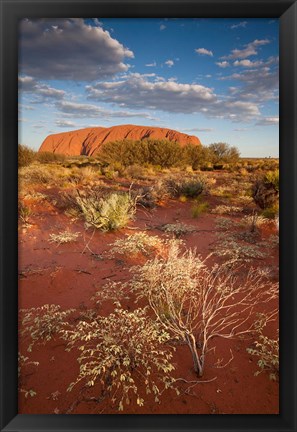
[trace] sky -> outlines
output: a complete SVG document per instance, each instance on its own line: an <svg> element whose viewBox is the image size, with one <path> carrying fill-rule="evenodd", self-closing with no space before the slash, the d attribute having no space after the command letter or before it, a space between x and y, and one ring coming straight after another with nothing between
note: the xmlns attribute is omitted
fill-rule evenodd
<svg viewBox="0 0 297 432"><path fill-rule="evenodd" d="M242 157L279 157L279 19L254 18L218 19L194 19L124 18L106 19L100 18L90 19L22 19L19 28L19 142L37 150L48 135L88 127L108 127L121 124L131 124L171 128L198 137L204 146L216 142L225 142L238 148Z"/></svg>

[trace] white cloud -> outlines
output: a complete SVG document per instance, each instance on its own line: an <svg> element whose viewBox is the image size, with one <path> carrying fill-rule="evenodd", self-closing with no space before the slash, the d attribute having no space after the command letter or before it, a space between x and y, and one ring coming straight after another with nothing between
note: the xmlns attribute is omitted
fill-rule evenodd
<svg viewBox="0 0 297 432"><path fill-rule="evenodd" d="M62 128L76 127L76 124L74 122L66 120L56 120L55 125Z"/></svg>
<svg viewBox="0 0 297 432"><path fill-rule="evenodd" d="M169 59L165 62L166 65L171 68L174 64L174 61Z"/></svg>
<svg viewBox="0 0 297 432"><path fill-rule="evenodd" d="M189 129L181 129L185 132L210 132L215 130L212 128L191 128Z"/></svg>
<svg viewBox="0 0 297 432"><path fill-rule="evenodd" d="M217 65L222 68L225 68L230 66L230 63L226 61L221 61L223 62L216 62L216 66Z"/></svg>
<svg viewBox="0 0 297 432"><path fill-rule="evenodd" d="M160 31L167 29L165 28L167 27L163 24L161 24L160 27Z"/></svg>
<svg viewBox="0 0 297 432"><path fill-rule="evenodd" d="M254 62L248 59L244 59L242 60L238 60L234 61L233 65L235 66L252 67L257 67L262 65L264 63L261 61L256 61Z"/></svg>
<svg viewBox="0 0 297 432"><path fill-rule="evenodd" d="M258 51L257 52L258 47L271 43L268 39L259 40L257 39L245 45L245 48L241 49L234 49L232 50L230 55L221 57L223 59L243 59L248 57L252 55L257 55Z"/></svg>
<svg viewBox="0 0 297 432"><path fill-rule="evenodd" d="M267 126L274 125L278 125L279 123L279 117L277 116L273 116L271 117L264 117L259 120L256 124L257 125Z"/></svg>
<svg viewBox="0 0 297 432"><path fill-rule="evenodd" d="M87 25L83 19L23 19L20 24L20 70L22 74L30 75L40 79L92 80L103 78L128 70L129 66L124 63L125 58L134 58L133 52L125 47L100 26L94 22L95 26Z"/></svg>
<svg viewBox="0 0 297 432"><path fill-rule="evenodd" d="M213 52L204 48L198 48L194 50L196 51L195 52L202 55L213 56Z"/></svg>
<svg viewBox="0 0 297 432"><path fill-rule="evenodd" d="M46 84L39 82L32 77L28 76L22 76L18 78L19 84L19 88L21 92L26 92L31 93L35 96L37 96L37 100L34 102L43 102L47 99L63 99L66 93L65 91L61 90L51 87Z"/></svg>
<svg viewBox="0 0 297 432"><path fill-rule="evenodd" d="M137 117L146 118L152 120L159 120L145 112L119 111L114 111L103 108L93 104L86 104L71 102L61 101L56 104L56 108L66 116L73 118L104 118L104 120L111 118L124 118Z"/></svg>
<svg viewBox="0 0 297 432"><path fill-rule="evenodd" d="M159 109L171 112L198 112L200 108L204 104L215 100L215 96L210 88L201 85L193 84L183 84L167 80L159 80L157 76L153 81L148 79L149 77L136 73L127 75L124 79L111 82L99 82L92 86L86 86L89 99L105 102L111 102L125 107Z"/></svg>
<svg viewBox="0 0 297 432"><path fill-rule="evenodd" d="M245 101L240 101L235 98L224 99L217 96L211 88L202 85L194 84L185 84L153 77L153 80L141 74L136 73L129 74L117 81L107 82L100 82L86 87L89 99L101 102L113 103L115 105L132 109L141 109L143 108L167 112L182 113L196 113L200 112L211 118L223 118L235 121L242 119L248 121L260 115L259 107L253 102Z"/></svg>
<svg viewBox="0 0 297 432"><path fill-rule="evenodd" d="M247 24L247 21L244 21L240 22L241 23L231 25L230 29L231 28L232 29L241 28L245 28Z"/></svg>
<svg viewBox="0 0 297 432"><path fill-rule="evenodd" d="M255 102L262 103L269 100L278 100L279 82L279 77L278 68L272 69L266 66L264 66L257 69L249 69L244 71L220 78L222 80L229 80L242 82L244 85L237 87L230 87L229 91L235 99L236 96L240 100L257 101Z"/></svg>

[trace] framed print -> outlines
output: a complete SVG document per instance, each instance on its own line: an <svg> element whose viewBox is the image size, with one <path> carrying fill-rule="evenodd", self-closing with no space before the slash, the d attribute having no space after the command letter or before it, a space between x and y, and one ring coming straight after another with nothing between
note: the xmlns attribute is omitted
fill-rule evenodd
<svg viewBox="0 0 297 432"><path fill-rule="evenodd" d="M295 1L91 1L1 0L1 341L1 431L30 430L147 430L255 430L296 431L296 425L296 172L296 40L297 6Z"/></svg>

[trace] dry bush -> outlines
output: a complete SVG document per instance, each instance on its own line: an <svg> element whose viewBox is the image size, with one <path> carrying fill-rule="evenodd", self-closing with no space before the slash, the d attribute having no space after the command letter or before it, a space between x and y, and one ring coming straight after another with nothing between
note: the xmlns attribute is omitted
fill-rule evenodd
<svg viewBox="0 0 297 432"><path fill-rule="evenodd" d="M31 191L27 191L24 193L19 195L23 198L22 199L37 201L47 200L47 195L43 193L32 190Z"/></svg>
<svg viewBox="0 0 297 432"><path fill-rule="evenodd" d="M30 361L28 357L23 356L19 351L18 353L18 377L19 381L18 385L19 385L18 389L20 393L24 393L26 398L29 396L32 397L36 395L36 392L32 389L24 389L21 384L21 379L22 373L24 369L25 368L30 365L38 366L39 362L34 361Z"/></svg>
<svg viewBox="0 0 297 432"><path fill-rule="evenodd" d="M135 256L141 253L146 256L149 256L161 250L164 246L163 242L159 237L155 236L150 236L143 232L137 232L137 233L129 235L122 239L116 240L113 244L109 245L112 246L109 252L109 256L113 257L115 254L130 255Z"/></svg>
<svg viewBox="0 0 297 432"><path fill-rule="evenodd" d="M53 180L53 176L50 170L45 166L37 164L33 164L29 166L25 166L19 169L19 180L21 185L38 184L43 185L51 183Z"/></svg>
<svg viewBox="0 0 297 432"><path fill-rule="evenodd" d="M237 233L234 235L230 234L226 234L218 235L218 241L215 246L214 252L216 255L225 259L227 265L231 265L235 263L245 262L249 262L253 259L263 259L267 257L266 252L261 251L261 249L258 245L254 244L246 244L241 242L243 241L238 241L238 239L243 239L249 243L247 236L243 235L245 233Z"/></svg>
<svg viewBox="0 0 297 432"><path fill-rule="evenodd" d="M18 217L22 224L26 225L30 225L30 220L33 213L31 209L27 206L23 204L23 203L19 201L18 206Z"/></svg>
<svg viewBox="0 0 297 432"><path fill-rule="evenodd" d="M265 174L262 178L256 180L252 188L252 195L255 202L262 210L272 208L277 205L278 201L279 193L279 170L270 171Z"/></svg>
<svg viewBox="0 0 297 432"><path fill-rule="evenodd" d="M115 303L121 302L121 301L130 299L129 292L127 284L121 282L109 281L104 285L99 287L100 288L91 299L99 306L104 302L107 301Z"/></svg>
<svg viewBox="0 0 297 432"><path fill-rule="evenodd" d="M46 304L40 307L28 309L21 309L19 313L24 314L21 322L22 328L20 332L21 336L27 337L31 340L28 346L28 352L31 352L35 343L45 343L61 332L61 331L67 324L66 318L67 318L75 311L72 309L62 311L60 306Z"/></svg>
<svg viewBox="0 0 297 432"><path fill-rule="evenodd" d="M28 147L24 145L19 144L18 147L18 166L21 167L29 166L35 159L36 157L36 152Z"/></svg>
<svg viewBox="0 0 297 432"><path fill-rule="evenodd" d="M66 244L64 243L74 242L77 240L80 234L79 232L71 232L67 230L65 231L60 232L57 234L50 234L49 238L49 242L51 243Z"/></svg>
<svg viewBox="0 0 297 432"><path fill-rule="evenodd" d="M266 325L266 318L264 313L260 318L257 324L256 329L258 337L254 344L253 348L247 348L247 352L252 355L258 357L257 365L259 368L259 370L255 372L255 377L264 371L269 372L269 378L272 380L277 380L279 373L279 341L278 330L276 339L272 339L268 337L264 334L263 330Z"/></svg>
<svg viewBox="0 0 297 432"><path fill-rule="evenodd" d="M252 232L256 230L256 228L258 228L269 223L269 219L265 217L254 212L252 215L248 216L244 216L244 217L241 221L241 223L242 225L247 227Z"/></svg>
<svg viewBox="0 0 297 432"><path fill-rule="evenodd" d="M172 234L177 238L181 237L183 235L196 231L196 228L193 226L188 225L181 223L177 223L173 224L166 224L161 226L161 228L165 233Z"/></svg>
<svg viewBox="0 0 297 432"><path fill-rule="evenodd" d="M147 262L142 266L132 267L133 277L131 283L132 290L136 292L138 299L143 298L147 299L158 320L170 334L188 345L193 358L194 370L198 375L202 376L210 341L215 337L230 338L241 335L250 334L253 330L256 313L255 309L276 297L278 286L261 277L252 269L242 277L221 271L219 265L208 269L198 256L195 251L191 250L181 253L179 245L172 243L167 258L156 258Z"/></svg>
<svg viewBox="0 0 297 432"><path fill-rule="evenodd" d="M232 215L236 215L244 210L243 209L242 207L241 207L225 205L219 205L210 211L212 212L210 213L222 215L225 214Z"/></svg>
<svg viewBox="0 0 297 432"><path fill-rule="evenodd" d="M172 357L171 349L164 345L170 337L167 331L159 324L148 317L145 309L137 309L132 312L125 310L119 305L108 317L99 317L91 322L80 321L74 329L64 330L64 337L68 342L68 350L76 346L81 353L78 358L80 369L77 379L69 385L68 391L71 391L74 386L81 382L86 386L92 387L97 385L101 386L101 396L107 395L111 397L112 403L116 403L120 411L124 411L124 404L129 404L134 399L139 406L144 405L146 394L153 393L156 402L160 401L160 396L165 389L170 387L173 381L171 374L174 368L170 361Z"/></svg>

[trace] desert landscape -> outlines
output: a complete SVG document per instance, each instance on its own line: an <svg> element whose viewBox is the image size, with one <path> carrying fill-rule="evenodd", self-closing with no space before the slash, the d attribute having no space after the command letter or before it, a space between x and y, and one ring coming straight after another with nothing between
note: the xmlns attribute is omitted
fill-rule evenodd
<svg viewBox="0 0 297 432"><path fill-rule="evenodd" d="M18 250L18 334L19 414L207 414L279 414L279 245L278 20L260 19L56 18L21 19L19 29Z"/></svg>
<svg viewBox="0 0 297 432"><path fill-rule="evenodd" d="M20 413L184 413L207 414L238 413L278 413L278 284L278 159L241 160L235 149L221 143L206 148L196 139L185 136L180 141L177 133L150 128L133 135L133 126L122 126L109 131L118 138L129 133L138 140L124 139L100 144L101 128L48 136L36 154L24 147L20 147L19 192L19 268L20 350L22 362L20 369ZM73 155L69 155L74 136ZM150 134L159 138L143 138Z"/></svg>

